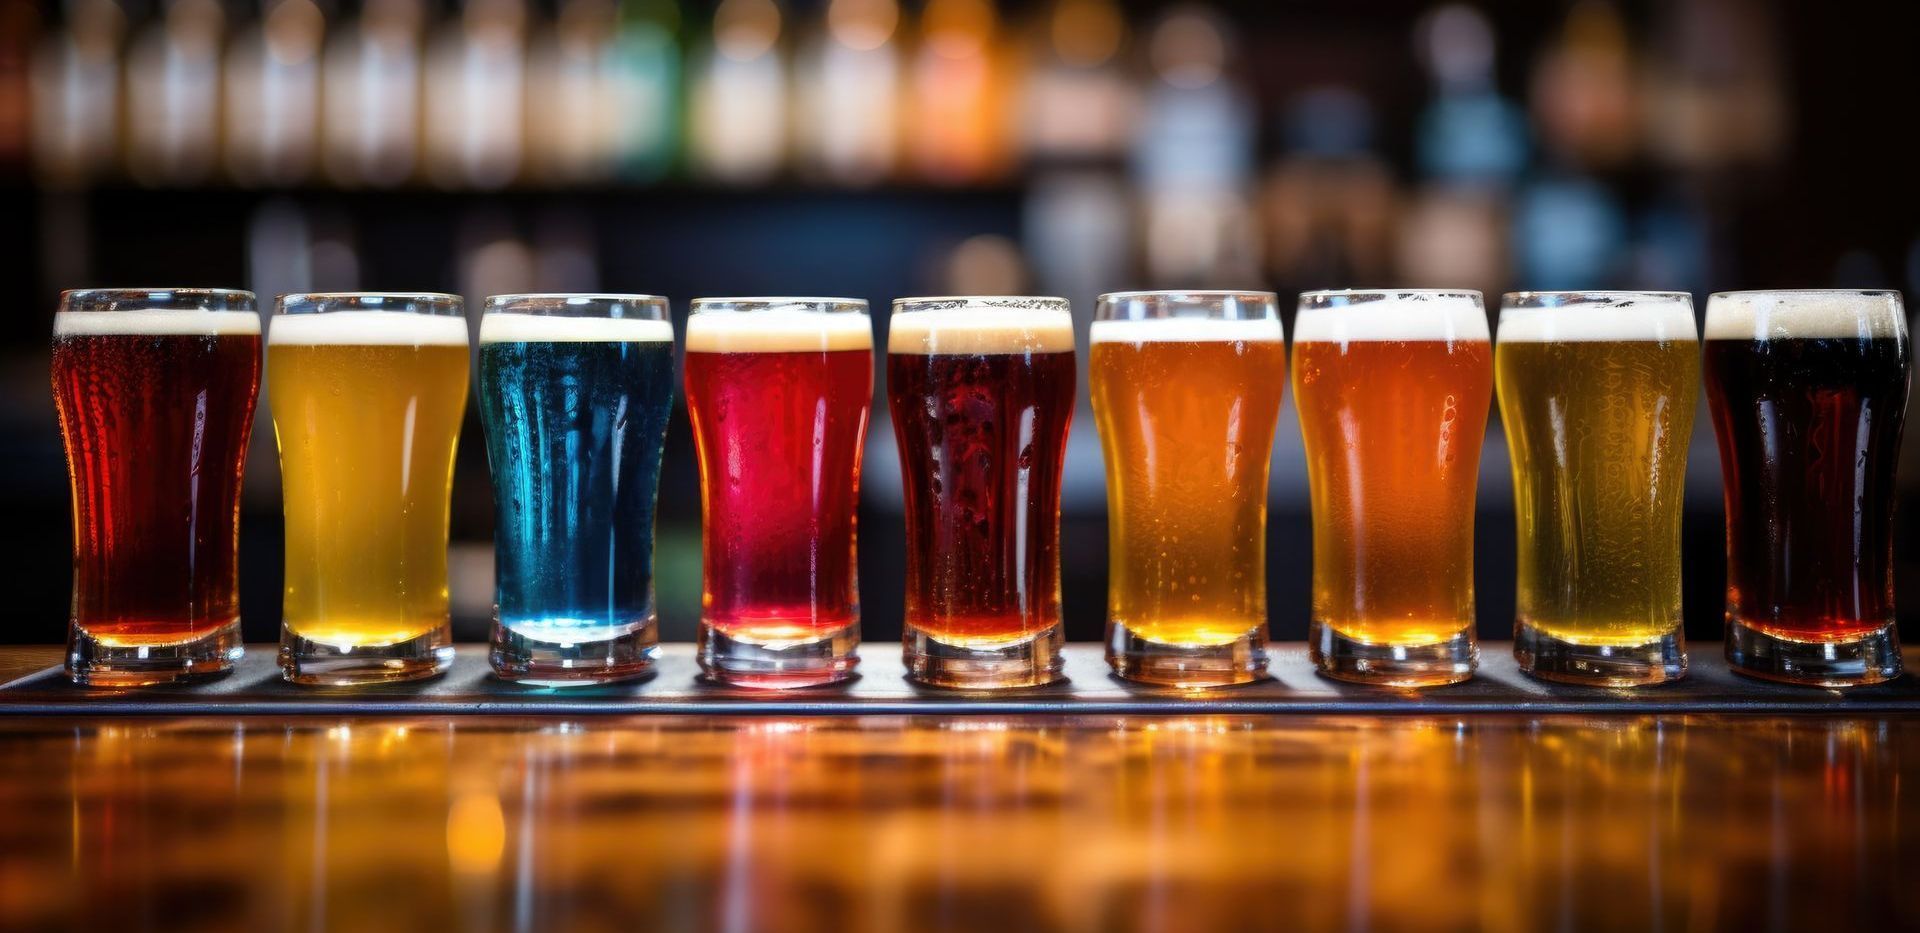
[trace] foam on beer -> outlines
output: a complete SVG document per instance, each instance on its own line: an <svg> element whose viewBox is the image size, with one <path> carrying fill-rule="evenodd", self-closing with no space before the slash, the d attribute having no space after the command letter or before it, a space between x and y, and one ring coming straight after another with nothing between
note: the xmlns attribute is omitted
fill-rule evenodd
<svg viewBox="0 0 1920 933"><path fill-rule="evenodd" d="M740 353L765 352L820 352L844 350L869 350L872 345L871 319L868 314L849 312L830 313L775 309L749 312L708 311L689 315L686 336L686 349L690 352Z"/></svg>
<svg viewBox="0 0 1920 933"><path fill-rule="evenodd" d="M277 315L268 330L268 345L344 345L413 346L468 345L467 321L462 316L376 311L337 311L333 312L284 314Z"/></svg>
<svg viewBox="0 0 1920 933"><path fill-rule="evenodd" d="M1586 304L1567 307L1536 307L1503 309L1499 320L1498 337L1502 343L1537 342L1589 342L1606 341L1691 342L1696 341L1696 330L1690 302L1659 297L1646 299L1624 298L1610 304Z"/></svg>
<svg viewBox="0 0 1920 933"><path fill-rule="evenodd" d="M673 329L670 321L635 318L580 317L502 312L489 312L482 316L479 338L481 343L563 342L673 342Z"/></svg>
<svg viewBox="0 0 1920 933"><path fill-rule="evenodd" d="M1421 341L1484 342L1490 339L1486 316L1481 307L1469 298L1461 295L1394 296L1342 306L1301 308L1295 323L1295 342L1330 342Z"/></svg>
<svg viewBox="0 0 1920 933"><path fill-rule="evenodd" d="M1740 292L1715 294L1709 299L1704 337L1714 340L1826 339L1843 338L1872 339L1899 337L1906 333L1903 303L1896 292L1817 291L1781 292Z"/></svg>
<svg viewBox="0 0 1920 933"><path fill-rule="evenodd" d="M1090 334L1090 343L1097 344L1105 342L1138 344L1152 342L1187 343L1214 342L1281 342L1284 338L1281 322L1277 319L1234 320L1193 317L1163 318L1128 320L1101 320L1093 322Z"/></svg>
<svg viewBox="0 0 1920 933"><path fill-rule="evenodd" d="M1070 352L1075 348L1071 314L1062 311L990 308L954 308L949 309L900 313L890 317L889 353L925 355L974 355Z"/></svg>
<svg viewBox="0 0 1920 933"><path fill-rule="evenodd" d="M169 310L150 309L127 311L56 311L54 322L54 336L107 335L165 336L176 335L258 335L261 330L259 314L250 311Z"/></svg>

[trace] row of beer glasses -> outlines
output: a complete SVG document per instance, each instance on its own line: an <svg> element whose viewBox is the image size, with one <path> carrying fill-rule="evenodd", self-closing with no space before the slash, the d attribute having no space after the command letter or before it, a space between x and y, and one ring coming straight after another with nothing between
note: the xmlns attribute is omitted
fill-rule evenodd
<svg viewBox="0 0 1920 933"><path fill-rule="evenodd" d="M1310 653L1327 676L1412 687L1465 680L1475 668L1472 536L1479 452L1496 385L1512 453L1520 548L1515 650L1522 668L1544 678L1604 685L1652 684L1683 675L1679 541L1685 459L1702 359L1689 297L1663 293L1513 293L1504 300L1496 349L1477 292L1313 291L1300 300L1291 368L1308 460L1315 537ZM244 291L69 291L56 318L53 372L75 493L75 581L68 670L82 683L143 684L227 669L238 657L237 495L259 375L260 321ZM1905 316L1897 292L1717 293L1708 306L1704 363L1725 477L1728 524L1727 655L1737 670L1782 680L1840 685L1881 681L1901 672L1892 614L1890 513L1907 378ZM284 295L267 338L268 379L285 489L287 552L282 669L295 682L340 684L430 676L452 661L445 568L451 466L468 384L467 330L458 297L428 294ZM1108 660L1122 677L1185 687L1255 680L1266 666L1265 527L1267 468L1288 363L1275 295L1258 292L1139 292L1102 295L1092 330L1090 384L1106 458L1111 520ZM672 330L665 299L647 296L527 295L490 298L480 326L479 389L498 512L494 672L532 684L614 680L645 672L656 649L651 545L658 472L673 388ZM1075 380L1072 318L1063 299L961 297L896 300L889 329L888 396L906 487L908 673L926 683L962 688L1031 687L1060 677L1058 509ZM842 298L698 299L687 324L684 380L701 470L703 525L702 668L720 682L777 687L827 683L852 674L859 631L854 516L873 374L866 303Z"/></svg>

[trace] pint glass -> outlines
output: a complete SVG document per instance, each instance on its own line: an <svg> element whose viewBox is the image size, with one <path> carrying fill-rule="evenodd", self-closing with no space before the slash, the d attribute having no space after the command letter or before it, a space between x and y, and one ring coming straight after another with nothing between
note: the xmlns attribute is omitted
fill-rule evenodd
<svg viewBox="0 0 1920 933"><path fill-rule="evenodd" d="M1101 295L1091 331L1090 374L1092 402L1103 446L1109 507L1108 661L1120 677L1195 688L1251 681L1266 668L1265 526L1269 460L1285 379L1285 346L1274 294L1263 292L1135 292Z"/></svg>
<svg viewBox="0 0 1920 933"><path fill-rule="evenodd" d="M1310 291L1299 299L1292 376L1309 470L1314 556L1310 653L1321 672L1336 679L1403 686L1425 686L1467 680L1478 662L1474 636L1473 539L1477 472L1493 383L1492 349L1481 295L1468 290Z"/></svg>
<svg viewBox="0 0 1920 933"><path fill-rule="evenodd" d="M685 385L701 475L703 527L703 608L697 648L699 662L710 677L726 683L773 688L806 686L845 679L856 665L860 618L856 566L856 519L860 472L873 385L871 322L865 301L833 298L722 298L695 300L688 323Z"/></svg>
<svg viewBox="0 0 1920 933"><path fill-rule="evenodd" d="M1594 293L1527 292L1505 295L1496 340L1496 385L1511 458L1517 525L1515 652L1522 670L1544 679L1607 686L1660 683L1685 675L1686 663L1681 596L1681 522L1685 472L1699 377L1699 350L1690 296L1683 293L1598 292Z"/></svg>
<svg viewBox="0 0 1920 933"><path fill-rule="evenodd" d="M1894 621L1892 537L1896 466L1908 391L1907 326L1901 295L1890 291L1775 291L1718 293L1710 297L1705 328L1704 374L1720 452L1727 522L1726 652L1733 669L1756 677L1827 686L1847 686L1888 680L1901 674L1902 664Z"/></svg>
<svg viewBox="0 0 1920 933"><path fill-rule="evenodd" d="M443 671L452 661L446 566L451 475L468 386L468 336L461 298L452 295L340 293L284 295L268 331L267 378L282 470L286 555L280 666L289 681L307 684L349 684L421 678Z"/></svg>
<svg viewBox="0 0 1920 933"><path fill-rule="evenodd" d="M1060 615L1058 533L1062 467L1074 403L1076 370L1069 304L1060 298L963 297L897 299L889 324L888 396L901 460L908 537L904 653L909 676L929 684L970 689L1010 688L1048 683L1060 678L1062 634Z"/></svg>
<svg viewBox="0 0 1920 933"><path fill-rule="evenodd" d="M260 327L252 293L210 288L65 291L55 316L51 374L69 469L74 530L67 673L78 683L126 686L159 683L228 670L241 656L237 568L240 487L259 383Z"/></svg>
<svg viewBox="0 0 1920 933"><path fill-rule="evenodd" d="M639 675L650 667L657 640L653 577L654 521L659 471L674 387L673 333L666 298L633 295L511 295L488 297L480 329L478 395L495 495L495 617L489 656L500 678L542 685L604 682Z"/></svg>

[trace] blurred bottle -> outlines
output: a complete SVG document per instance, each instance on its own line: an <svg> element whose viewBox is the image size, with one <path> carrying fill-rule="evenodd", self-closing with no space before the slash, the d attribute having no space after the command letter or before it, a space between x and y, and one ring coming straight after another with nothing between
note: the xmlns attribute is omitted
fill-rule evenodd
<svg viewBox="0 0 1920 933"><path fill-rule="evenodd" d="M614 53L618 11L613 0L561 0L555 20L537 30L528 59L527 153L530 175L543 183L566 185L602 181L612 173L620 116L614 78Z"/></svg>
<svg viewBox="0 0 1920 933"><path fill-rule="evenodd" d="M34 38L39 35L40 17L35 0L0 0L0 176L10 177L25 168L30 150L30 66Z"/></svg>
<svg viewBox="0 0 1920 933"><path fill-rule="evenodd" d="M41 39L31 66L32 144L36 169L49 182L66 184L83 183L104 173L114 160L119 142L120 96L120 46L126 23L124 12L116 0L67 0L64 23Z"/></svg>
<svg viewBox="0 0 1920 933"><path fill-rule="evenodd" d="M1153 75L1135 137L1133 169L1142 202L1146 267L1155 287L1240 287L1259 282L1259 230L1251 207L1254 163L1255 113L1248 93L1229 76L1230 38L1225 23L1210 11L1197 7L1174 8L1154 27L1147 44Z"/></svg>
<svg viewBox="0 0 1920 933"><path fill-rule="evenodd" d="M430 42L427 55L425 160L429 179L443 187L497 188L512 182L522 169L525 122L525 35L527 11L523 0L465 0L461 16L442 25Z"/></svg>
<svg viewBox="0 0 1920 933"><path fill-rule="evenodd" d="M1728 0L1682 0L1655 6L1655 53L1649 56L1646 136L1654 153L1668 163L1684 168L1707 169L1728 165L1766 163L1784 154L1788 101L1773 14L1764 5Z"/></svg>
<svg viewBox="0 0 1920 933"><path fill-rule="evenodd" d="M711 37L694 61L691 78L690 163L695 173L731 184L765 182L783 167L788 149L788 82L785 57L781 44L784 14L775 0L722 0L715 12Z"/></svg>
<svg viewBox="0 0 1920 933"><path fill-rule="evenodd" d="M327 48L324 66L323 164L329 177L341 185L393 186L409 179L415 171L421 123L421 41L424 13L421 0L367 0L355 22L337 32Z"/></svg>
<svg viewBox="0 0 1920 933"><path fill-rule="evenodd" d="M610 63L614 112L614 159L621 176L634 181L652 181L661 178L672 168L682 146L681 53L679 42L681 14L677 0L626 0L620 3L620 20Z"/></svg>
<svg viewBox="0 0 1920 933"><path fill-rule="evenodd" d="M829 0L823 26L815 29L800 53L796 74L801 104L796 126L803 168L809 174L845 184L860 185L878 182L894 170L899 140L898 116L900 75L899 58L893 41L901 15L897 0Z"/></svg>
<svg viewBox="0 0 1920 933"><path fill-rule="evenodd" d="M1009 102L1012 63L1002 48L997 12L991 0L928 0L921 16L919 40L911 59L906 141L907 153L917 173L934 182L948 184L976 183L997 177L1007 166L1011 137Z"/></svg>
<svg viewBox="0 0 1920 933"><path fill-rule="evenodd" d="M190 185L204 182L216 163L220 138L221 62L226 22L220 0L166 0L160 16L149 20L131 44L126 58L127 130L126 165L133 179L147 185Z"/></svg>
<svg viewBox="0 0 1920 933"><path fill-rule="evenodd" d="M1284 152L1265 172L1260 203L1266 249L1266 268L1269 278L1285 290L1307 290L1331 282L1375 282L1388 281L1396 194L1390 169L1374 152L1373 110L1369 102L1352 88L1337 85L1304 90L1287 103L1282 116Z"/></svg>
<svg viewBox="0 0 1920 933"><path fill-rule="evenodd" d="M313 0L264 0L261 19L238 32L228 53L224 76L226 113L225 132L227 169L241 185L290 185L307 179L317 158L320 97L320 55L326 29L325 16Z"/></svg>
<svg viewBox="0 0 1920 933"><path fill-rule="evenodd" d="M1641 125L1636 77L1626 28L1617 9L1607 0L1579 0L1570 10L1560 38L1547 46L1532 75L1531 107L1538 135L1548 149L1564 161L1594 169L1613 168L1630 158L1638 148Z"/></svg>
<svg viewBox="0 0 1920 933"><path fill-rule="evenodd" d="M1138 89L1118 62L1128 34L1124 14L1112 0L1055 0L1044 16L1020 103L1020 147L1030 162L1106 162L1123 158L1140 104Z"/></svg>

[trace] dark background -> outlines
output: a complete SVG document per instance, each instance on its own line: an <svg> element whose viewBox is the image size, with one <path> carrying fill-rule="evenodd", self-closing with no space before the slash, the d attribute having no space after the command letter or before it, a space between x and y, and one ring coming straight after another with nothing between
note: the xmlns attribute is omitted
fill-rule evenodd
<svg viewBox="0 0 1920 933"><path fill-rule="evenodd" d="M1687 289L1703 309L1708 290L1797 286L1920 287L1920 208L1911 141L1920 15L1910 3L1707 2L1560 3L1531 0L1470 4L1496 41L1490 84L1473 99L1503 102L1519 154L1493 170L1452 165L1426 131L1449 126L1446 89L1425 64L1421 28L1438 4L1363 0L1226 4L1210 13L1226 48L1221 82L1244 103L1226 126L1243 134L1236 177L1209 177L1247 223L1229 228L1246 257L1169 269L1148 233L1160 177L1143 165L1150 131L1098 152L1040 152L1011 141L1002 168L953 179L901 167L870 183L848 185L785 165L762 178L714 179L690 151L660 178L547 178L528 168L495 188L429 182L417 172L393 188L352 187L311 172L284 184L254 184L219 168L190 183L136 183L126 142L110 164L80 172L32 149L28 136L50 117L26 79L76 17L73 6L0 0L0 236L15 300L0 320L0 564L10 582L0 642L60 641L69 589L67 486L47 374L47 337L59 289L122 285L458 291L540 289L630 291L669 295L682 323L688 298L706 295L822 294L866 297L879 312L896 295L1020 289L1072 297L1084 329L1095 291L1160 286L1266 287L1280 292L1291 330L1291 293L1308 288L1374 285ZM880 382L861 520L861 581L867 640L882 644L899 636L903 539L896 465ZM1097 639L1103 622L1106 531L1097 442L1082 400L1063 520L1064 599L1070 638ZM658 585L664 636L688 640L698 615L698 488L684 408L671 426L661 495ZM1277 442L1269 533L1270 605L1275 638L1303 638L1309 601L1309 528L1297 423L1289 407ZM249 471L242 535L243 610L248 641L273 640L278 622L281 534L270 418L263 404ZM1685 553L1689 636L1717 640L1724 571L1717 463L1703 403L1689 469ZM476 417L470 415L456 473L453 576L459 637L485 637L492 502ZM1513 507L1496 413L1482 470L1476 569L1482 637L1506 638L1512 617ZM1126 35L1103 68L1137 92L1155 85L1151 37L1165 18L1191 8L1134 1L1119 5ZM1009 2L996 7L1010 100L1022 100L1052 3ZM1118 243L1098 280L1077 279L1045 232L1061 225ZM1901 604L1920 601L1920 539L1910 510L1898 519ZM1061 185L1086 181L1101 191L1118 227L1062 213ZM693 69L716 12L712 2L680 4L680 42ZM1454 267L1417 258L1479 234L1500 247L1495 261ZM804 45L825 4L785 3L781 51ZM1625 97L1636 116L1618 123L1619 151L1593 142L1607 121L1579 103ZM262 17L257 3L226 4L227 44ZM145 0L125 4L122 46L157 15ZM330 37L361 11L361 3L320 5ZM910 56L921 2L907 2L895 39ZM563 2L528 7L529 36L564 14ZM1548 76L1570 72L1589 95L1554 92ZM487 269L503 257L535 257L530 273ZM426 5L429 32L453 21L455 7ZM1585 259L1553 260L1565 243L1586 244ZM1903 489L1920 483L1910 437ZM1466 124L1446 139L1497 139ZM587 258L553 272L547 254ZM1916 609L1902 608L1902 629L1916 637ZM1432 206L1470 205L1431 224ZM351 254L350 275L326 255Z"/></svg>

